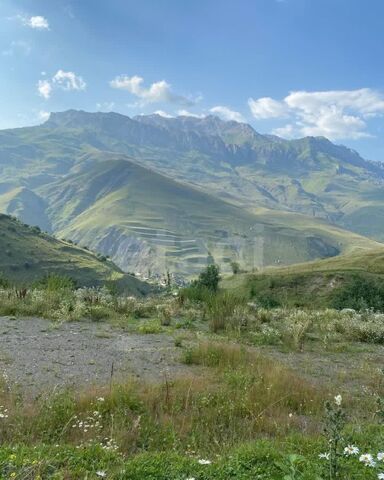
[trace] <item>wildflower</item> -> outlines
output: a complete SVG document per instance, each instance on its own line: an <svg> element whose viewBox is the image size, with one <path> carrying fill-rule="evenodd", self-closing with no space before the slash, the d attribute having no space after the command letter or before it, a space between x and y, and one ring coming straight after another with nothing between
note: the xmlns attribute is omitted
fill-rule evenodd
<svg viewBox="0 0 384 480"><path fill-rule="evenodd" d="M359 448L355 446L352 445L348 445L348 446L344 448L344 453L346 456L357 455L359 452Z"/></svg>
<svg viewBox="0 0 384 480"><path fill-rule="evenodd" d="M212 463L210 460L203 459L199 459L198 462L201 465L208 465Z"/></svg>
<svg viewBox="0 0 384 480"><path fill-rule="evenodd" d="M105 478L107 474L105 473L107 472L103 471L100 470L96 472L96 474L98 477Z"/></svg>
<svg viewBox="0 0 384 480"><path fill-rule="evenodd" d="M104 402L105 401L104 397L98 397L97 400L99 402Z"/></svg>
<svg viewBox="0 0 384 480"><path fill-rule="evenodd" d="M337 406L341 406L342 402L342 396L340 394L336 396L335 395L334 399Z"/></svg>
<svg viewBox="0 0 384 480"><path fill-rule="evenodd" d="M1 405L0 406L0 419L8 418L8 410Z"/></svg>
<svg viewBox="0 0 384 480"><path fill-rule="evenodd" d="M378 479L380 480L384 480L384 473L379 473L378 475Z"/></svg>
<svg viewBox="0 0 384 480"><path fill-rule="evenodd" d="M384 452L379 452L377 455L377 459L380 461L384 461Z"/></svg>
<svg viewBox="0 0 384 480"><path fill-rule="evenodd" d="M320 453L319 456L320 460L321 459L329 460L330 456L330 454L328 453Z"/></svg>
<svg viewBox="0 0 384 480"><path fill-rule="evenodd" d="M373 456L370 454L363 454L359 457L359 461L366 465L366 466L373 467L375 466L375 461L373 460Z"/></svg>

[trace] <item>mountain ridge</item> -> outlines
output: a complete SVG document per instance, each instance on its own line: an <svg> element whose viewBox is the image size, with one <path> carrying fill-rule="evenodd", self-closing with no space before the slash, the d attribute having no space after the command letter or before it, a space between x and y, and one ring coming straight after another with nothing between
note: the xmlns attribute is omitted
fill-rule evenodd
<svg viewBox="0 0 384 480"><path fill-rule="evenodd" d="M119 114L70 110L54 114L42 126L0 131L0 210L28 217L28 210L22 199L29 194L44 208L39 223L43 223L54 232L110 254L119 265L129 271L164 270L166 263L155 260L157 255L164 257L175 270L194 273L210 260L217 260L227 269L231 260L240 260L244 264L250 261L249 231L255 224L261 232L257 241L265 241L262 254L254 265L287 264L338 254L353 244L373 246L376 242L342 231L345 227L359 234L370 235L377 240L384 238L384 227L372 220L384 214L384 203L382 166L365 160L347 147L339 146L322 137L309 137L291 141L257 133L249 124L224 121L214 116L165 118L159 115L129 117ZM239 251L235 237L244 239L244 256ZM173 243L164 248L163 235L172 235ZM238 220L242 224L237 232L233 226ZM184 238L189 228L193 233L192 237ZM108 224L107 217L114 220L114 225ZM192 239L200 245L192 247ZM164 233L153 234L160 228ZM184 241L191 247L182 247ZM204 216L204 209L210 216Z"/></svg>

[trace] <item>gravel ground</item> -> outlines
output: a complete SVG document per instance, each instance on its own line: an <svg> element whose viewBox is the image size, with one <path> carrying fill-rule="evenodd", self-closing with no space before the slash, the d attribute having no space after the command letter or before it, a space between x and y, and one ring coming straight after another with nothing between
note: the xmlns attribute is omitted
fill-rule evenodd
<svg viewBox="0 0 384 480"><path fill-rule="evenodd" d="M53 324L46 320L36 318L24 319L14 319L0 316L0 372L6 373L11 385L17 385L22 392L35 396L41 393L67 387L86 388L90 386L110 385L112 368L114 382L123 381L128 378L139 377L152 381L163 381L166 375L174 376L189 369L179 361L179 352L172 337L164 334L158 335L149 334L145 335L130 334L106 324L84 323L73 323Z"/></svg>

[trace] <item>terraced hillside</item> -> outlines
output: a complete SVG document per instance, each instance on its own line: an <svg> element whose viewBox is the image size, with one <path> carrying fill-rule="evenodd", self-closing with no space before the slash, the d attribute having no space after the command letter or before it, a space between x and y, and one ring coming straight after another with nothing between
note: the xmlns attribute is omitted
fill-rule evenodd
<svg viewBox="0 0 384 480"><path fill-rule="evenodd" d="M166 119L158 115L129 118L122 115L69 111L53 115L43 126L0 131L0 210L17 216L27 223L32 222L46 230L76 241L108 255L124 270L163 275L167 269L176 274L192 276L209 262L216 261L228 272L230 261L237 260L244 268L289 264L337 255L357 245L365 244L375 248L375 242L344 231L345 227L380 240L383 234L381 219L384 206L382 165L362 160L357 153L321 138L309 138L289 142L276 137L260 135L248 125L235 122L224 122L215 117L200 119L185 117Z"/></svg>
<svg viewBox="0 0 384 480"><path fill-rule="evenodd" d="M149 286L143 282L129 275L125 274L109 260L98 258L95 254L64 241L58 240L49 235L42 232L36 227L25 225L6 215L0 215L0 270L2 277L18 284L27 284L43 278L49 274L57 274L71 277L80 286L95 286L107 283L115 284L119 289L134 294L143 294L149 291Z"/></svg>
<svg viewBox="0 0 384 480"><path fill-rule="evenodd" d="M194 276L208 263L214 261L222 266L223 271L230 271L230 261L236 260L243 266L261 266L271 264L286 264L334 255L356 244L376 243L325 224L314 224L305 233L293 227L284 226L284 222L272 223L266 215L254 215L242 209L183 184L174 181L138 165L119 155L104 154L94 156L92 166L81 166L76 174L68 175L65 179L38 190L43 198L49 198L50 205L47 211L53 228L59 235L90 246L95 250L109 254L124 269L147 273L147 270L163 273L168 270L187 276Z"/></svg>

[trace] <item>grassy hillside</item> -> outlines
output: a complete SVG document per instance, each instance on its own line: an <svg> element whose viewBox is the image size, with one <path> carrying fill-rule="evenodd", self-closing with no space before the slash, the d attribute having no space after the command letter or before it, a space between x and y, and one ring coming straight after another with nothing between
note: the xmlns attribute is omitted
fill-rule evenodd
<svg viewBox="0 0 384 480"><path fill-rule="evenodd" d="M110 282L115 284L121 289L134 294L148 292L148 286L130 275L125 274L109 260L99 259L95 254L66 242L58 240L47 234L40 232L38 228L25 225L7 215L0 215L0 271L3 277L18 284L25 284L33 282L42 278L48 274L57 274L71 277L81 286L95 286Z"/></svg>
<svg viewBox="0 0 384 480"><path fill-rule="evenodd" d="M357 153L322 138L308 138L292 141L257 134L249 125L222 121L215 117L165 119L157 115L129 118L122 115L69 111L52 115L50 120L42 126L0 132L0 211L17 216L27 223L37 224L45 230L80 242L108 255L126 271L163 274L167 268L178 274L193 276L208 262L215 261L227 272L231 260L238 261L243 267L292 264L336 255L369 241L341 229L345 228L378 239L384 238L381 221L384 206L382 166L365 161Z"/></svg>
<svg viewBox="0 0 384 480"><path fill-rule="evenodd" d="M230 261L235 260L243 266L250 265L257 267L274 264L287 264L335 255L355 246L375 243L336 227L293 214L288 218L276 218L266 210L256 215L181 183L139 166L121 154L88 154L88 159L92 158L92 165L77 169L77 173L47 187L39 189L40 195L50 201L48 212L53 228L60 237L70 238L97 251L110 254L114 261L125 270L163 273L168 269L186 276L196 275L207 263L217 262L224 271L230 271Z"/></svg>
<svg viewBox="0 0 384 480"><path fill-rule="evenodd" d="M318 308L334 306L335 300L341 292L347 288L351 288L358 280L357 295L364 295L363 289L374 289L376 285L382 285L384 281L384 247L380 246L371 250L360 248L354 249L348 253L337 257L279 268L268 268L256 273L245 273L226 278L222 282L223 288L242 294L267 306L281 306Z"/></svg>

